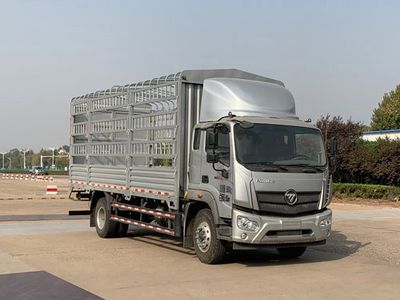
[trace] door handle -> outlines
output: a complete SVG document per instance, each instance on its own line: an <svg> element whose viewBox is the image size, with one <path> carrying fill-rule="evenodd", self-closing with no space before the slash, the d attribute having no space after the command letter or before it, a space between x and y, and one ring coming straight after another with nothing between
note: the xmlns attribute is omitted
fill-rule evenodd
<svg viewBox="0 0 400 300"><path fill-rule="evenodd" d="M209 183L209 177L206 175L202 175L202 183Z"/></svg>

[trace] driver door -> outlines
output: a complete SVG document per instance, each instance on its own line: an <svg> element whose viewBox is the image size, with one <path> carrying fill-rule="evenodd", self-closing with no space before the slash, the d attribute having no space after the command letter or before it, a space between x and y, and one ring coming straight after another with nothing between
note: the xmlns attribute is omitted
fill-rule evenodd
<svg viewBox="0 0 400 300"><path fill-rule="evenodd" d="M230 132L218 132L217 142L217 146L211 146L208 140L208 134L206 134L206 138L204 150L202 152L201 176L202 180L202 184L207 184L209 191L217 202L217 206L221 217L230 218L232 211L232 178L231 167L232 163L231 159L231 149L232 145ZM207 153L211 153L215 151L218 154L219 158L218 162L214 163L207 162ZM226 176L222 176L224 172ZM207 130L213 130L212 128Z"/></svg>

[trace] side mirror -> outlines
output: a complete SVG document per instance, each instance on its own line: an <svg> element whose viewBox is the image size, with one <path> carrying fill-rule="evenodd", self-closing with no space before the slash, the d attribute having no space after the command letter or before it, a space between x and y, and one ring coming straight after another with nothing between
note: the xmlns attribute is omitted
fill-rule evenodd
<svg viewBox="0 0 400 300"><path fill-rule="evenodd" d="M219 154L217 153L207 153L207 162L210 163L217 163L219 160Z"/></svg>
<svg viewBox="0 0 400 300"><path fill-rule="evenodd" d="M213 149L217 147L218 145L218 134L212 130L208 130L207 133L206 137L207 145L207 149Z"/></svg>

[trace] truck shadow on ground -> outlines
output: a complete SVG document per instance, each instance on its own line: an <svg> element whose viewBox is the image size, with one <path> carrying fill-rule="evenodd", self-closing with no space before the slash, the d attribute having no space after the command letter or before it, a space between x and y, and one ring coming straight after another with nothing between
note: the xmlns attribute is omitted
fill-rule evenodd
<svg viewBox="0 0 400 300"><path fill-rule="evenodd" d="M278 265L297 264L323 262L343 259L356 253L362 248L371 244L370 242L364 243L354 240L349 240L345 234L339 231L332 231L331 236L325 245L309 247L302 257L294 259L284 259L280 257L276 249L270 248L257 250L235 251L228 252L222 264L228 264L237 263L245 265L249 267L256 267L272 265ZM194 249L183 249L181 241L172 238L154 234L150 235L148 231L136 231L128 233L128 237L137 241L169 250L192 256L194 258L196 258Z"/></svg>

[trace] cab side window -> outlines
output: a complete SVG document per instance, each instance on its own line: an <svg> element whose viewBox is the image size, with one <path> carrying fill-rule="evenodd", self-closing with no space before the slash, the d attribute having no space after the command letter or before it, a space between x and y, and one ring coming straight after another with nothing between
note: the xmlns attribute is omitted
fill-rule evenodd
<svg viewBox="0 0 400 300"><path fill-rule="evenodd" d="M218 139L217 146L215 147L215 151L219 156L219 162L228 167L230 166L230 142L229 133L230 132L226 133L219 132L218 135ZM206 152L212 152L214 149L213 147L207 139L206 141ZM212 131L214 129L207 129Z"/></svg>

